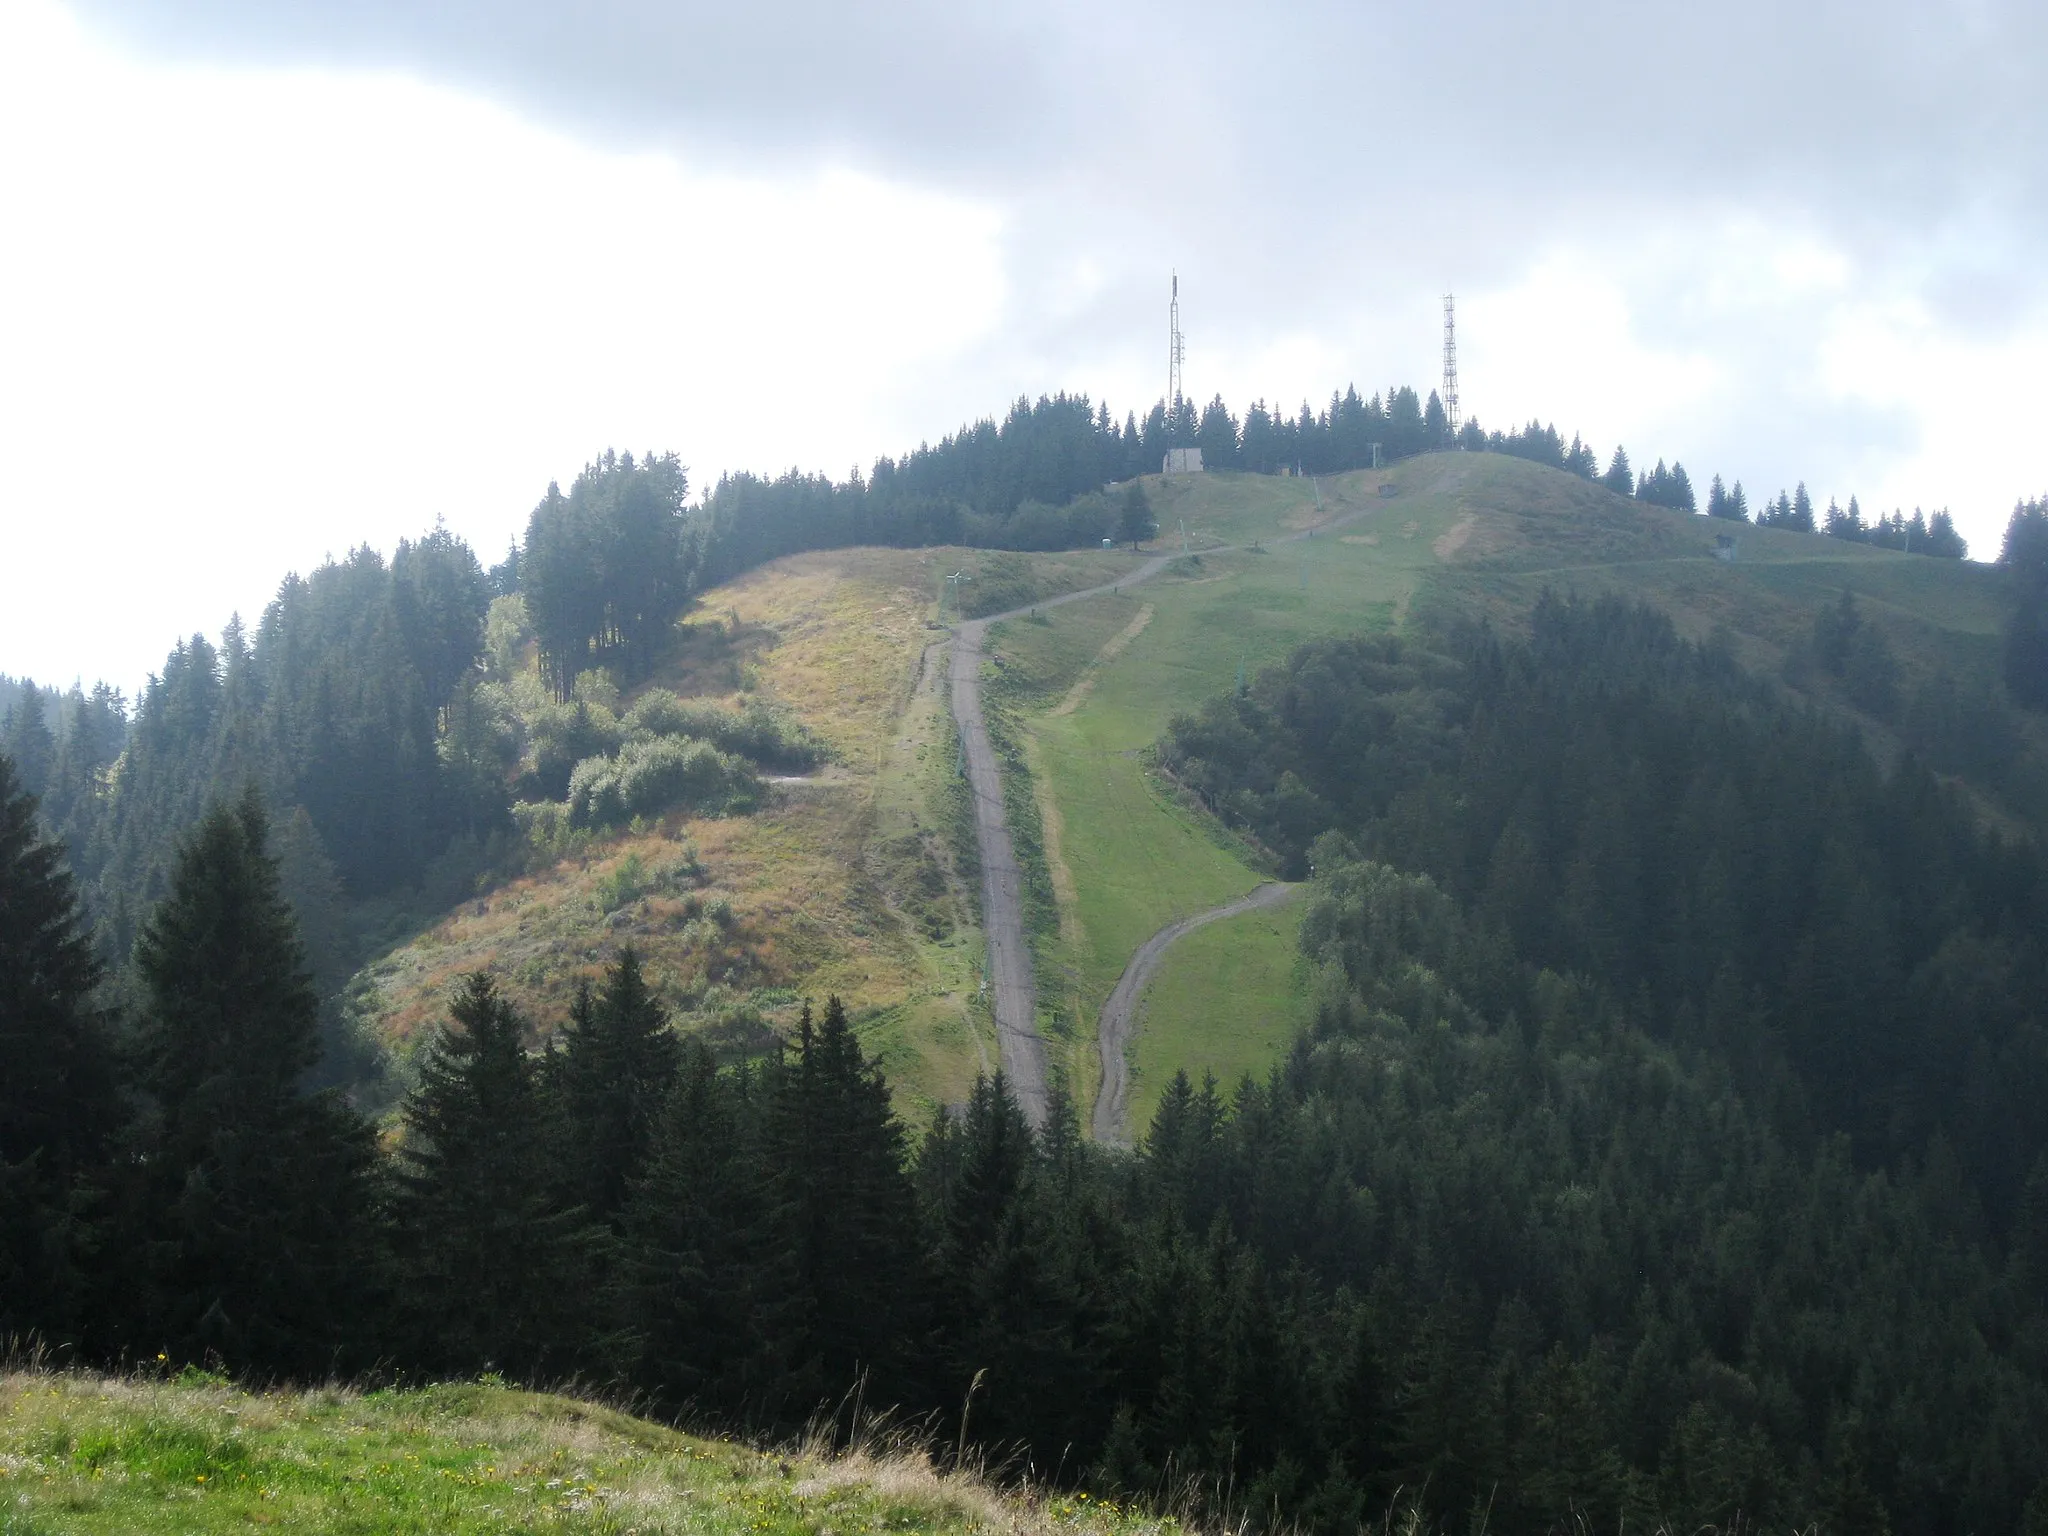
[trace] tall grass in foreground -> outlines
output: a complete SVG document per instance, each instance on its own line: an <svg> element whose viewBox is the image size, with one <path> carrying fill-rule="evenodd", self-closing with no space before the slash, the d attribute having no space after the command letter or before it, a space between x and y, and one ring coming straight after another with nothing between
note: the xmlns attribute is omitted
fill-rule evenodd
<svg viewBox="0 0 2048 1536"><path fill-rule="evenodd" d="M935 1439L929 1424L823 1415L794 1445L751 1445L672 1430L587 1399L522 1390L493 1379L412 1389L315 1388L250 1392L204 1370L117 1377L25 1367L0 1375L0 1536L57 1536L61 1533L220 1533L270 1527L308 1533L385 1532L470 1536L509 1531L587 1532L618 1536L877 1536L905 1532L952 1536L1248 1536L1272 1527L1257 1511L1231 1507L1227 1491L1187 1478L1156 1508L1139 1508L1055 1490L973 1450ZM1455 1527L1433 1525L1401 1503L1364 1527L1363 1536L1449 1536L1451 1529L1487 1530L1486 1511ZM1766 1536L1738 1519L1719 1536ZM1560 1532L1594 1536L1592 1525L1576 1520Z"/></svg>

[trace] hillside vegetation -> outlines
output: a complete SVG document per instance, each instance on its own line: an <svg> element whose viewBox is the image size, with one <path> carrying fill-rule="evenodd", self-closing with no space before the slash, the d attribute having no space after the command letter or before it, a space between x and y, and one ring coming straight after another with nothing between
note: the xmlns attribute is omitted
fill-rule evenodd
<svg viewBox="0 0 2048 1536"><path fill-rule="evenodd" d="M620 944L632 943L677 1023L729 1055L756 1052L794 1020L800 996L840 995L911 1108L962 1099L992 1047L987 1021L971 1005L978 954L973 896L955 866L973 853L949 828L950 726L944 715L941 603L968 607L1050 596L1129 566L1128 554L1035 555L945 551L856 550L785 557L694 601L639 683L596 716L631 718L651 698L679 697L689 709L764 710L818 746L819 761L801 772L767 773L751 815L697 815L684 808L581 831L570 825L555 857L538 848L527 872L488 888L368 967L351 985L352 1012L376 1038L406 1052L470 970L489 969L538 1030L564 1018L579 985L595 980ZM537 685L532 656L516 653L511 670Z"/></svg>
<svg viewBox="0 0 2048 1536"><path fill-rule="evenodd" d="M515 1531L585 1532L610 1536L812 1536L825 1529L847 1536L977 1536L998 1531L1046 1536L1153 1536L1175 1527L1082 1497L1001 1495L969 1472L940 1472L923 1452L903 1450L761 1452L736 1443L690 1435L587 1402L484 1382L407 1390L244 1391L202 1371L151 1380L21 1371L0 1376L0 1530L11 1536L67 1536L71 1533L183 1536L267 1528L309 1533L380 1532L464 1536Z"/></svg>
<svg viewBox="0 0 2048 1536"><path fill-rule="evenodd" d="M1490 1529L2048 1530L2048 751L2048 509L2020 508L1999 568L1965 566L1946 519L1829 517L1787 494L1758 528L1717 480L1704 519L1679 468L1638 476L1538 427L1445 454L1442 416L1403 392L1292 421L1213 410L1119 428L1081 401L1048 402L847 483L730 480L694 506L675 461L608 456L537 506L523 546L490 573L446 533L289 581L254 632L182 645L132 721L82 693L58 706L22 684L0 764L0 1329L102 1367L155 1359L307 1384L350 1369L480 1384L458 1410L507 1417L494 1380L599 1382L652 1414L797 1434L823 1404L872 1406L1053 1484L1223 1524L1342 1536L1374 1523ZM274 1443L331 1506L382 1487L387 1525L435 1479L489 1487L499 1517L638 1524L627 1494L673 1477L598 1451L533 1484L550 1431L480 1430L469 1462L388 1454L453 1391L243 1400L194 1372L171 1384L22 1376L31 1503L125 1497L182 1465L202 1506ZM1215 435L1218 465L1336 471L1105 479L1163 433ZM1007 615L976 650L946 627L965 614ZM905 548L950 527L1003 549ZM1011 937L1029 922L1038 1013ZM637 1432L585 1415L578 1446ZM125 1439L123 1393L158 1427Z"/></svg>

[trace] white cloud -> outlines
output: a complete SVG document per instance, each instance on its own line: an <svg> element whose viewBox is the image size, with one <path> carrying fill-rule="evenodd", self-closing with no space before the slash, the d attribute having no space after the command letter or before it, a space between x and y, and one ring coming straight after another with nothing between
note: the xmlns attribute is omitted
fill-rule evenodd
<svg viewBox="0 0 2048 1536"><path fill-rule="evenodd" d="M545 486L605 447L676 449L702 482L724 468L849 470L1030 394L1068 388L1141 412L1164 386L1165 272L1181 270L1191 393L1292 409L1337 387L1435 382L1442 288L1459 290L1464 405L1490 427L1540 418L1643 462L1680 457L1701 484L1717 470L1763 496L1794 482L1876 506L1952 505L1978 552L1991 553L2011 500L2048 480L2030 418L2048 347L2034 246L2040 173L2023 155L2032 98L1979 90L1977 116L1947 110L1988 59L2023 55L2040 23L2000 3L1986 39L1906 71L1907 44L1843 21L1873 52L1848 56L1826 26L1771 59L1845 58L1816 97L1700 64L1678 84L1622 64L1652 44L1495 5L1453 37L1428 21L1305 4L1256 27L1199 7L1163 50L1150 19L1060 4L1024 22L931 6L881 22L800 0L766 11L606 0L569 21L546 0L492 7L78 0L157 52L122 52L50 0L0 0L0 670L135 682L179 633L259 610L282 574L361 541L386 547L440 517L494 557ZM1644 20L1727 50L1780 12L1748 0L1712 24L1675 2ZM1444 50L1469 46L1500 69L1445 73Z"/></svg>
<svg viewBox="0 0 2048 1536"><path fill-rule="evenodd" d="M674 449L699 473L803 461L844 472L903 431L893 396L994 328L1006 305L997 212L830 167L773 181L736 180L659 156L604 153L523 123L503 110L401 76L160 66L119 58L41 5L0 10L0 368L0 514L6 549L0 667L49 679L102 674L132 684L179 633L259 610L282 574L361 541L387 547L441 517L493 556L546 485L604 447Z"/></svg>

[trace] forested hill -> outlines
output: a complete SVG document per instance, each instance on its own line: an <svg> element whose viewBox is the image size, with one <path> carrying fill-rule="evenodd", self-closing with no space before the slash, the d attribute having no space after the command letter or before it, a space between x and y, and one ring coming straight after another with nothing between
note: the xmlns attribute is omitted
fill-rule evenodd
<svg viewBox="0 0 2048 1536"><path fill-rule="evenodd" d="M1317 1019L1279 1080L1199 1112L1221 1124L1195 1222L1220 1209L1280 1267L1294 1262L1403 1299L1410 1353L1395 1393L1428 1393L1437 1350L1480 1388L1444 1408L1436 1473L1447 1516L1492 1487L1516 1504L1568 1482L1598 1530L1647 1522L1649 1478L1707 1491L1758 1520L1854 1531L2022 1529L2048 1509L2048 1085L2048 866L2037 842L2002 840L1910 756L1882 771L1853 733L1739 671L1723 647L1683 642L1661 614L1623 602L1549 599L1530 616L1526 642L1478 629L1430 644L1384 637L1317 643L1172 727L1162 762L1220 815L1315 881L1301 947L1325 980Z"/></svg>
<svg viewBox="0 0 2048 1536"><path fill-rule="evenodd" d="M2034 843L2005 843L1910 759L1880 770L1853 737L1635 604L1547 600L1515 641L1489 632L1315 643L1173 727L1161 758L1245 833L1315 870L1300 942L1317 987L1312 1020L1279 1068L1231 1086L1175 1080L1135 1153L1087 1143L1059 1085L1035 1134L997 1076L913 1140L838 1000L803 1018L784 1051L722 1069L700 1041L678 1038L630 947L576 1001L541 1055L490 976L470 976L432 1037L388 1145L342 1101L300 1091L317 1024L256 798L209 813L177 859L138 950L142 989L126 1050L112 1051L67 878L0 763L0 996L30 1028L0 1029L2 1331L39 1330L94 1360L167 1357L299 1377L375 1364L425 1376L602 1379L656 1410L792 1430L822 1402L881 1402L1032 1473L1114 1498L1169 1499L1215 1523L1343 1536L1373 1524L1423 1529L2030 1531L2048 1519L2047 866Z"/></svg>
<svg viewBox="0 0 2048 1536"><path fill-rule="evenodd" d="M1105 483L1157 469L1166 445L1200 441L1216 464L1331 469L1422 452L1443 442L1442 413L1400 388L1366 401L1346 390L1323 413L1276 419L1257 405L1241 425L1218 400L1205 412L1161 407L1121 425L1080 395L1020 402L1000 424L986 420L841 484L804 476L727 478L696 504L675 456L606 454L535 505L523 540L488 571L460 538L441 527L385 557L367 547L284 583L253 629L235 618L216 641L197 633L177 644L132 706L108 688L63 694L0 677L0 744L68 849L109 956L126 956L146 909L160 897L176 841L208 804L254 781L277 814L284 876L323 987L336 987L375 945L465 893L516 836L511 799L548 783L558 801L577 762L619 753L618 736L477 700L488 652L534 641L557 700L568 701L581 675L603 673L615 690L645 676L690 597L776 556L813 548L956 543L1032 550L1094 545L1116 529ZM488 632L492 600L517 593L522 602ZM1553 433L1531 443L1564 454Z"/></svg>

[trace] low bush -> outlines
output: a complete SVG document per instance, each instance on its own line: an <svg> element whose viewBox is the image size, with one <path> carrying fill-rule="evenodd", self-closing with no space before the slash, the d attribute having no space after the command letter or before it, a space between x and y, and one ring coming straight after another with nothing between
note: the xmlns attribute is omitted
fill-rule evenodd
<svg viewBox="0 0 2048 1536"><path fill-rule="evenodd" d="M716 814L752 809L756 799L757 780L749 763L704 741L681 737L665 736L628 741L615 758L591 757L575 765L568 787L568 815L575 826L611 826L637 815L651 815L674 809Z"/></svg>
<svg viewBox="0 0 2048 1536"><path fill-rule="evenodd" d="M804 771L818 765L827 756L824 746L801 725L759 699L751 699L739 710L700 701L685 701L666 689L652 689L635 702L624 718L624 732L629 741L685 737L707 742L722 751L737 754L761 766L786 771Z"/></svg>

